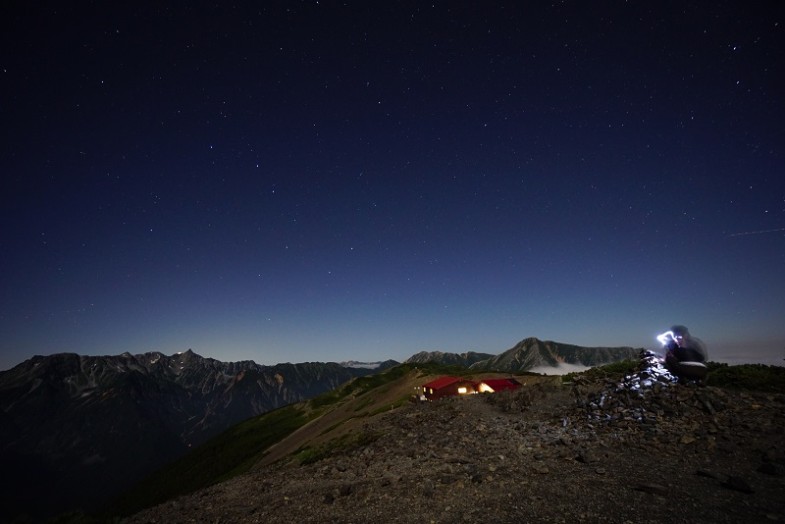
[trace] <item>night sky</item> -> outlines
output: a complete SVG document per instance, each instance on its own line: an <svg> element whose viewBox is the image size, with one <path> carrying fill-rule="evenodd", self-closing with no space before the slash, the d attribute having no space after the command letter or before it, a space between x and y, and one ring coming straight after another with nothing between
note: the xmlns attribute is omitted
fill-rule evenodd
<svg viewBox="0 0 785 524"><path fill-rule="evenodd" d="M184 3L55 2L45 6L17 0L0 8L0 173L0 369L7 369L34 355L67 352L94 355L188 350L225 361L285 362L404 359L421 350L502 352L528 336L588 346L658 347L655 335L681 323L708 345L711 361L784 363L785 339L785 6L782 2L471 2L249 2L245 5Z"/></svg>

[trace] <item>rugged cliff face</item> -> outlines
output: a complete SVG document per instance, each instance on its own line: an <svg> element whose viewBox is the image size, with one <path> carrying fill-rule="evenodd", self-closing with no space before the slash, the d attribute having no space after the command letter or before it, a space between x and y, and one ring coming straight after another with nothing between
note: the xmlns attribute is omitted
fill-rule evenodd
<svg viewBox="0 0 785 524"><path fill-rule="evenodd" d="M228 363L202 357L190 351L169 356L158 353L96 357L62 354L45 357L37 356L0 375L0 462L5 478L12 479L12 490L2 495L5 510L15 507L39 509L42 515L74 507L92 508L140 478L236 423L248 418L294 402L298 402L334 388L354 377L368 374L374 370L349 368L333 363L310 363L263 366L250 361Z"/></svg>
<svg viewBox="0 0 785 524"><path fill-rule="evenodd" d="M422 351L407 359L405 363L419 364L432 362L447 365L455 365L463 367L469 367L477 363L493 358L492 354L472 352L454 353L435 351L428 352Z"/></svg>

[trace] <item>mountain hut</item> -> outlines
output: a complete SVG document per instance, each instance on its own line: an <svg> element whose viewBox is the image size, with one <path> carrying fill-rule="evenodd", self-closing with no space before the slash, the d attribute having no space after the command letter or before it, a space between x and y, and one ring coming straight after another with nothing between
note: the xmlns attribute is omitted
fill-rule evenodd
<svg viewBox="0 0 785 524"><path fill-rule="evenodd" d="M472 394L477 392L477 385L475 382L457 377L445 376L422 385L424 397L428 400L434 400L448 396L455 396L459 395Z"/></svg>

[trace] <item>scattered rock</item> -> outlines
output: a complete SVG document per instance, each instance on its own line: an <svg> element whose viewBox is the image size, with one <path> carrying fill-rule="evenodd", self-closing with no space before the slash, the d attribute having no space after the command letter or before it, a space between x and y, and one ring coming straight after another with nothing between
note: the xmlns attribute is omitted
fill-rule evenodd
<svg viewBox="0 0 785 524"><path fill-rule="evenodd" d="M779 468L775 464L771 462L763 462L757 469L758 472L773 476L781 476L781 472Z"/></svg>
<svg viewBox="0 0 785 524"><path fill-rule="evenodd" d="M532 465L533 472L534 471L539 474L545 474L549 473L550 470L549 470L548 466L541 462L537 462Z"/></svg>
<svg viewBox="0 0 785 524"><path fill-rule="evenodd" d="M686 434L681 437L679 442L682 444L690 444L696 441L696 438L692 435Z"/></svg>
<svg viewBox="0 0 785 524"><path fill-rule="evenodd" d="M723 487L744 493L754 493L754 491L747 481L741 477L735 476L729 476L726 481L722 483Z"/></svg>
<svg viewBox="0 0 785 524"><path fill-rule="evenodd" d="M633 488L637 491L640 491L657 495L665 497L669 494L669 490L664 486L656 484L638 484Z"/></svg>
<svg viewBox="0 0 785 524"><path fill-rule="evenodd" d="M426 479L422 482L421 486L422 494L427 497L429 497L433 495L434 489L434 485L431 479Z"/></svg>

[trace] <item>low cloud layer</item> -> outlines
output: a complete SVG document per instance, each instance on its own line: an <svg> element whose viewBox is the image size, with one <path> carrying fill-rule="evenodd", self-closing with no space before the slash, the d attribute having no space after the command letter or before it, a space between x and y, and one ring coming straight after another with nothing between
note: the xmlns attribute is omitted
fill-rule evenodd
<svg viewBox="0 0 785 524"><path fill-rule="evenodd" d="M564 375L573 372L581 372L591 368L588 366L562 363L555 367L553 366L540 366L532 368L528 371L550 375Z"/></svg>

